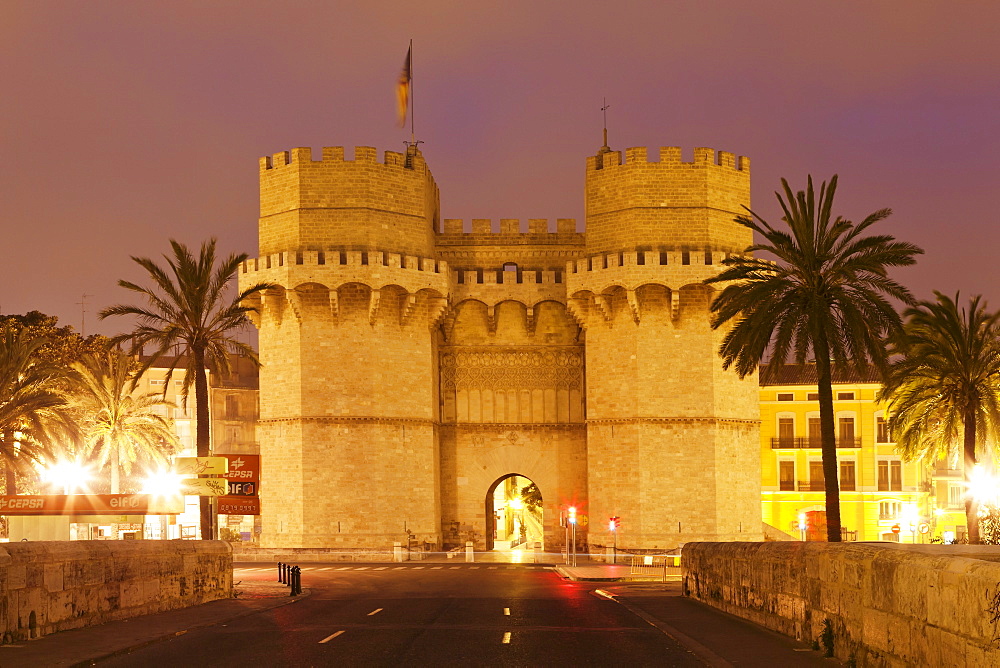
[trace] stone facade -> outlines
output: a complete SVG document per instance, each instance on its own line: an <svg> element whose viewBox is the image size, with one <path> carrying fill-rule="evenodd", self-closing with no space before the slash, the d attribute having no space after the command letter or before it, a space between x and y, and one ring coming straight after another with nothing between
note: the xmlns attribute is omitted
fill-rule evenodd
<svg viewBox="0 0 1000 668"><path fill-rule="evenodd" d="M486 506L497 483L514 474L531 479L542 493L545 550L558 550L565 542L559 514L572 504L580 509L582 542L608 543L607 516L621 517L620 547L665 550L692 540L757 540L761 535L757 382L722 370L716 351L723 333L710 330L707 308L714 291L701 282L719 271L726 255L741 252L751 243L750 232L732 221L749 203L749 162L702 147L685 163L678 148L661 148L659 161L650 161L644 148L616 152L604 147L586 163L586 233L577 232L576 221L519 220L440 220L439 191L421 153L386 153L380 162L373 148L358 147L349 161L341 148L325 148L318 160L305 147L261 159L260 257L245 263L240 278L242 288L266 281L278 285L257 302L261 353L259 442L262 458L262 547L369 548L406 540L448 548L472 539L480 549L492 547L493 514Z"/></svg>

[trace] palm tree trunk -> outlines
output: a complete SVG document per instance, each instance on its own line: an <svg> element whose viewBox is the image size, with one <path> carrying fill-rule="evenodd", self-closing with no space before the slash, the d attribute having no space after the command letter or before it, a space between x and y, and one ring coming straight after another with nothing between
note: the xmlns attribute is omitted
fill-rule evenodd
<svg viewBox="0 0 1000 668"><path fill-rule="evenodd" d="M120 494L120 448L118 444L115 443L111 464L110 494Z"/></svg>
<svg viewBox="0 0 1000 668"><path fill-rule="evenodd" d="M5 468L5 495L16 495L16 475L12 464L8 463Z"/></svg>
<svg viewBox="0 0 1000 668"><path fill-rule="evenodd" d="M964 456L964 469L966 481L968 484L972 472L977 462L976 443L976 406L970 405L965 408L963 419L964 425L964 442L963 446ZM981 543L978 514L978 503L971 494L966 497L965 505L968 535L969 544L977 544Z"/></svg>
<svg viewBox="0 0 1000 668"><path fill-rule="evenodd" d="M194 378L196 409L196 449L198 457L210 457L210 419L207 374L205 368L205 352L203 348L192 346L192 354L194 358L195 380ZM212 509L210 497L202 496L200 500L200 515L201 535L203 540L211 540L215 539L214 524L214 516Z"/></svg>
<svg viewBox="0 0 1000 668"><path fill-rule="evenodd" d="M828 343L824 332L817 332L813 341L816 358L817 384L820 413L820 421L825 494L827 533L827 542L840 542L842 538L839 496L839 476L836 445L836 438L832 391L832 374Z"/></svg>

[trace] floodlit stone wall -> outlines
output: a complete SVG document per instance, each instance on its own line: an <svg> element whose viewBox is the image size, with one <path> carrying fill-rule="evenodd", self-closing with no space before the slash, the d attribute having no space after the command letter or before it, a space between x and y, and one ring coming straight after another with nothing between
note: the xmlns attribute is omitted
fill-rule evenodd
<svg viewBox="0 0 1000 668"><path fill-rule="evenodd" d="M50 633L194 605L232 596L232 550L228 543L220 541L50 541L10 543L0 546L0 631L4 643L39 637Z"/></svg>
<svg viewBox="0 0 1000 668"><path fill-rule="evenodd" d="M239 275L242 289L262 281L277 285L256 302L260 340L261 547L362 550L411 541L448 548L473 540L478 550L492 545L492 489L507 476L522 475L537 483L542 499L545 550L559 550L565 541L558 515L569 505L580 507L580 543L618 514L621 547L671 549L688 540L759 540L760 532L757 382L722 370L716 352L724 332L710 330L708 306L715 293L701 281L718 273L727 254L743 251L752 241L750 232L732 220L749 202L749 162L728 153L698 148L687 163L676 148L661 149L659 161L649 159L645 148L600 153L589 160L585 180L586 232L579 231L575 219L440 220L438 189L420 152L378 154L370 147L357 147L349 160L341 147L329 147L316 160L309 149L292 149L260 160L260 257L245 262Z"/></svg>
<svg viewBox="0 0 1000 668"><path fill-rule="evenodd" d="M900 545L871 543L770 542L766 543L690 543L685 546L682 561L685 595L797 639L831 649L836 657L859 666L1000 666L1000 548L989 546Z"/></svg>

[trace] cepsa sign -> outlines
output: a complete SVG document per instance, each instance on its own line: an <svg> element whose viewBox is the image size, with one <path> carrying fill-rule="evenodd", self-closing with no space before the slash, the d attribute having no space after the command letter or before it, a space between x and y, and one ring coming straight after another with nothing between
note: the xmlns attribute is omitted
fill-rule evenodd
<svg viewBox="0 0 1000 668"><path fill-rule="evenodd" d="M228 471L223 477L229 481L238 482L260 482L260 455L225 455L228 459Z"/></svg>
<svg viewBox="0 0 1000 668"><path fill-rule="evenodd" d="M155 514L178 514L184 511L184 502L181 496L164 497L142 494L79 494L75 495L32 495L0 496L0 515L62 515L85 514L138 515Z"/></svg>

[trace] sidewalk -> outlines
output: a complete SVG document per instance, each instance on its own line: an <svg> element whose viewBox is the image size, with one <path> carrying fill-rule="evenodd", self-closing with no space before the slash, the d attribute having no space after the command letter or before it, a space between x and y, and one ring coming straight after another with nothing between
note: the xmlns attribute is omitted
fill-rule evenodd
<svg viewBox="0 0 1000 668"><path fill-rule="evenodd" d="M628 582L630 566L590 563L574 567L555 565L556 572L569 580L608 583L594 592L615 601L677 641L709 666L723 668L732 666L770 668L777 666L842 666L839 660L824 657L821 652L795 640L715 609L700 602L683 597L680 578L668 576L667 582Z"/></svg>
<svg viewBox="0 0 1000 668"><path fill-rule="evenodd" d="M53 666L89 666L93 662L128 652L153 643L183 634L191 630L224 623L237 618L272 608L294 603L309 595L309 589L304 589L302 595L293 598L289 594L289 589L280 582L243 582L234 587L239 597L210 602L201 605L55 633L38 639L0 646L0 666L7 668L35 668Z"/></svg>

